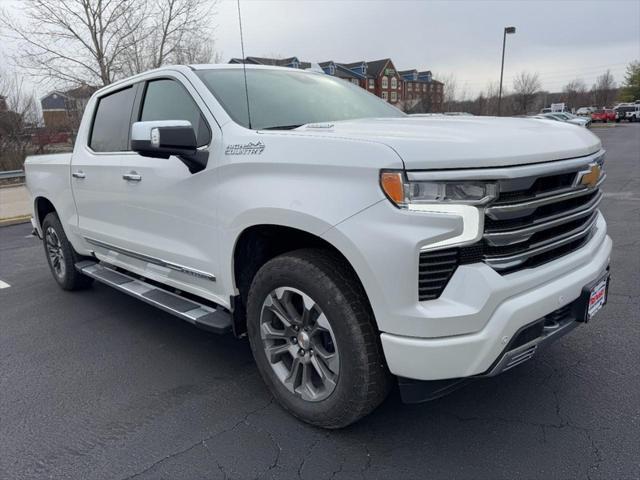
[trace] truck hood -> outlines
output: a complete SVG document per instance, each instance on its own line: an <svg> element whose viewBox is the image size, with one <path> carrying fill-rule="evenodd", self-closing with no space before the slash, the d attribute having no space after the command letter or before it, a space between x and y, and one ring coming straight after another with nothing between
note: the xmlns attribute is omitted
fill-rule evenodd
<svg viewBox="0 0 640 480"><path fill-rule="evenodd" d="M406 116L408 117L365 119L306 125L290 132L295 134L316 135L384 143L396 151L408 170L425 169L464 168L518 165L558 160L589 155L601 149L600 139L583 127L544 119L461 116L457 117L437 116Z"/></svg>

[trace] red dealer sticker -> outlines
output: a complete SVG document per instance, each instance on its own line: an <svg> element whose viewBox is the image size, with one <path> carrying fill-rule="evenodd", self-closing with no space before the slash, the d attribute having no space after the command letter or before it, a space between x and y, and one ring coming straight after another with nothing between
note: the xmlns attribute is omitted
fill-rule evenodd
<svg viewBox="0 0 640 480"><path fill-rule="evenodd" d="M608 279L604 278L593 287L590 294L589 299L587 312L589 320L593 317L602 307L606 302L607 291L607 287Z"/></svg>

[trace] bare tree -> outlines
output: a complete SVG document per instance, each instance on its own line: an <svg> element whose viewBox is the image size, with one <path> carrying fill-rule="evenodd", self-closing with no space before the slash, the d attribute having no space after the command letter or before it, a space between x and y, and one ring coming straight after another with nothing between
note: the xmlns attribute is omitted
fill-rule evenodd
<svg viewBox="0 0 640 480"><path fill-rule="evenodd" d="M13 61L26 72L45 79L73 85L106 85L123 76L183 60L196 61L207 61L213 56L211 20L215 0L24 0L19 18L4 10L0 15L0 24L7 38L17 43L19 48Z"/></svg>
<svg viewBox="0 0 640 480"><path fill-rule="evenodd" d="M598 107L611 106L614 101L616 96L615 81L613 76L608 69L606 72L598 77L592 88L591 93L594 105Z"/></svg>
<svg viewBox="0 0 640 480"><path fill-rule="evenodd" d="M29 145L30 137L24 130L35 125L37 121L36 101L33 93L27 90L24 83L24 79L16 75L9 75L4 72L0 72L0 96L4 97L7 109L0 111L0 170L9 170L21 168Z"/></svg>
<svg viewBox="0 0 640 480"><path fill-rule="evenodd" d="M457 79L454 73L442 74L438 74L434 73L432 78L436 78L443 83L443 100L442 98L443 111L451 111L452 106L453 107L457 97Z"/></svg>
<svg viewBox="0 0 640 480"><path fill-rule="evenodd" d="M571 81L563 87L563 94L562 99L569 107L576 108L583 105L588 102L587 93L587 87L584 81L580 79L576 79Z"/></svg>
<svg viewBox="0 0 640 480"><path fill-rule="evenodd" d="M146 18L140 0L24 0L19 20L4 11L0 17L0 23L11 38L19 43L19 51L13 60L28 73L41 77L55 79L66 83L77 84L87 83L105 85L110 83L119 75L123 53L131 47L132 33L142 25Z"/></svg>
<svg viewBox="0 0 640 480"><path fill-rule="evenodd" d="M214 51L213 29L210 22L215 12L216 0L146 0L149 13L147 22L133 34L137 37L134 47L125 52L128 75L169 64L192 63L207 63L212 61L219 60Z"/></svg>
<svg viewBox="0 0 640 480"><path fill-rule="evenodd" d="M537 73L530 73L523 70L515 79L513 83L514 93L514 97L519 114L526 114L534 103L537 93L541 89L541 84Z"/></svg>

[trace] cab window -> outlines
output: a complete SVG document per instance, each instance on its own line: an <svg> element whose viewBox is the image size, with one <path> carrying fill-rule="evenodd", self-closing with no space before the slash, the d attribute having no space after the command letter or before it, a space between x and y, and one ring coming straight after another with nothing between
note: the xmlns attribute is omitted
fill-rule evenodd
<svg viewBox="0 0 640 480"><path fill-rule="evenodd" d="M177 81L169 79L160 79L148 82L141 111L140 121L177 120L186 120L190 122L196 133L197 145L202 146L207 145L211 139L211 133L207 124L197 105L185 88Z"/></svg>
<svg viewBox="0 0 640 480"><path fill-rule="evenodd" d="M101 97L98 101L92 127L89 145L91 149L97 152L117 152L129 150L128 141L131 115L135 94L135 88L129 87Z"/></svg>

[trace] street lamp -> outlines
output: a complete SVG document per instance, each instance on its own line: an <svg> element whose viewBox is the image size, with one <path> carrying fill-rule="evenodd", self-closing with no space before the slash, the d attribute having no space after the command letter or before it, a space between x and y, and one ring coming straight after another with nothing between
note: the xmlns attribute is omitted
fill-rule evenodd
<svg viewBox="0 0 640 480"><path fill-rule="evenodd" d="M504 60L505 53L506 37L507 34L516 34L516 28L512 26L510 27L505 27L504 30L503 40L502 59L501 67L500 82L499 90L498 109L498 116L502 115L501 114L501 109L502 87L503 82Z"/></svg>

